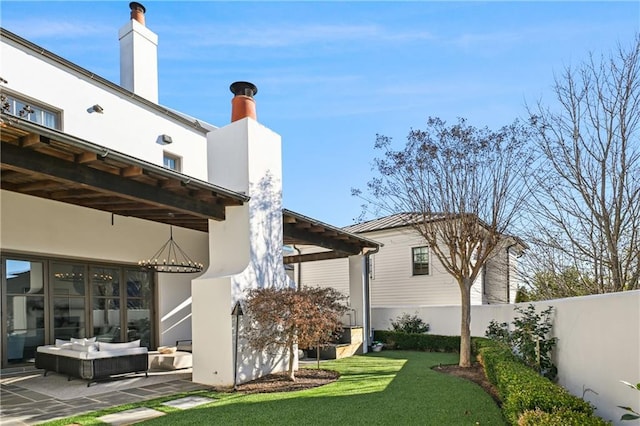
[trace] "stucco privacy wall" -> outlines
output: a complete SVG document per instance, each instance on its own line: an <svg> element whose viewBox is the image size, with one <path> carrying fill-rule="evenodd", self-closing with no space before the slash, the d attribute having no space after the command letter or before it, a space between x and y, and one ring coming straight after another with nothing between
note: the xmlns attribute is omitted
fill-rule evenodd
<svg viewBox="0 0 640 426"><path fill-rule="evenodd" d="M163 165L163 152L166 151L181 158L182 173L207 181L206 147L206 137L204 133L175 120L131 97L128 97L39 54L20 50L13 46L11 41L4 38L0 48L0 74L9 82L2 87L9 93L13 91L23 96L27 96L63 112L63 132L159 165ZM163 134L171 136L173 144L162 146L157 143L158 137ZM88 113L87 109L98 103L104 110L104 113Z"/></svg>
<svg viewBox="0 0 640 426"><path fill-rule="evenodd" d="M152 255L169 239L170 228L166 225L117 215L113 216L109 213L2 190L0 194L0 240L3 253L11 252L91 261L137 265L137 261ZM159 345L174 344L176 340L190 336L191 328L190 282L195 274L157 274L159 334ZM183 249L195 260L206 264L208 260L207 234L182 228L173 227L173 236Z"/></svg>
<svg viewBox="0 0 640 426"><path fill-rule="evenodd" d="M555 311L553 327L553 335L559 339L554 354L554 360L559 370L558 383L575 395L586 399L597 407L596 414L617 424L623 412L618 405L640 408L638 393L620 383L620 379L636 384L640 381L640 290L628 292L560 299L534 303L540 311L552 305ZM374 329L390 329L390 320L405 312L416 313L431 326L430 334L460 335L460 306L422 306L413 307L373 308L372 321ZM515 313L512 305L472 306L471 321L471 335L483 337L489 322L493 319L499 322L512 322Z"/></svg>

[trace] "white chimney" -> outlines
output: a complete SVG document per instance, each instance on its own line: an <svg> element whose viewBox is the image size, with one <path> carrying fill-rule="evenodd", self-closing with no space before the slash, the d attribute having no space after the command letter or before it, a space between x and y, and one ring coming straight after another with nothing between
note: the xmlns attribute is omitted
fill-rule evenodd
<svg viewBox="0 0 640 426"><path fill-rule="evenodd" d="M142 4L132 1L129 5L131 12L131 20L119 30L120 50L120 85L124 88L155 103L158 103L158 85L157 52L158 36L145 26L145 8Z"/></svg>

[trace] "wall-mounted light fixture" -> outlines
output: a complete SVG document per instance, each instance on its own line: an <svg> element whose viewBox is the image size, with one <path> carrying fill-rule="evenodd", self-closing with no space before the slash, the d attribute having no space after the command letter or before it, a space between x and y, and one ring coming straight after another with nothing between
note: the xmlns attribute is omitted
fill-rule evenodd
<svg viewBox="0 0 640 426"><path fill-rule="evenodd" d="M172 143L172 137L166 134L163 134L158 136L157 143L161 145L167 145Z"/></svg>
<svg viewBox="0 0 640 426"><path fill-rule="evenodd" d="M99 113L101 114L105 111L104 110L99 104L95 104L87 109L87 112L90 113Z"/></svg>

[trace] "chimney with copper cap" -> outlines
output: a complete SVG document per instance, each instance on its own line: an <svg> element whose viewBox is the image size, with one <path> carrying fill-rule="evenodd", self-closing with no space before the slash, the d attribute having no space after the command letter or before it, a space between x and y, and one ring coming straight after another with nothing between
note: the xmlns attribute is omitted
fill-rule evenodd
<svg viewBox="0 0 640 426"><path fill-rule="evenodd" d="M144 15L146 11L145 7L141 4L137 2L131 2L130 1L129 6L131 10L131 14L130 15L132 20L136 20L138 22L143 25L145 25L145 15Z"/></svg>
<svg viewBox="0 0 640 426"><path fill-rule="evenodd" d="M253 96L257 94L258 89L255 85L249 82L238 81L231 84L230 88L231 92L235 95L231 102L232 104L231 123L247 117L249 117L257 121L255 101Z"/></svg>
<svg viewBox="0 0 640 426"><path fill-rule="evenodd" d="M126 89L155 103L158 103L158 69L157 52L158 36L146 27L145 22L146 7L137 2L130 2L129 6L130 10L130 20L119 30L120 50L120 85Z"/></svg>

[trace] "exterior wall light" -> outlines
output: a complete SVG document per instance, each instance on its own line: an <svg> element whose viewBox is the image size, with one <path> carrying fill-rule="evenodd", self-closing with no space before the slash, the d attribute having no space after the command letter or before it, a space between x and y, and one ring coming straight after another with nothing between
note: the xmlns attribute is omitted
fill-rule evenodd
<svg viewBox="0 0 640 426"><path fill-rule="evenodd" d="M101 114L105 111L104 110L99 104L95 104L87 109L87 112L90 113L97 113Z"/></svg>
<svg viewBox="0 0 640 426"><path fill-rule="evenodd" d="M172 143L172 137L166 134L161 134L163 135L158 136L157 143L161 145L167 145Z"/></svg>

